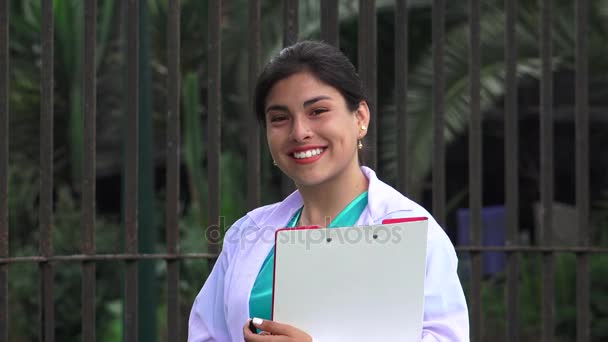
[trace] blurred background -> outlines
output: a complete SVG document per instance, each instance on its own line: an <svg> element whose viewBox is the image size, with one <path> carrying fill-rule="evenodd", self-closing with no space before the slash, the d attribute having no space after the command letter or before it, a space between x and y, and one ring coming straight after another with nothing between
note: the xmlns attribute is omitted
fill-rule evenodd
<svg viewBox="0 0 608 342"><path fill-rule="evenodd" d="M516 28L518 159L516 164L505 163L506 26L505 1L483 0L480 7L480 104L482 135L481 220L484 246L504 246L506 241L505 172L514 168L518 173L517 245L542 246L540 99L542 71L539 24L541 13L538 0L518 0ZM395 188L405 176L398 165L400 136L407 136L407 179L400 190L433 212L433 79L433 1L407 0L407 55L395 53L396 1L374 0L377 36L376 100L377 141L374 145L379 176ZM39 256L41 98L42 0L6 0L9 4L9 118L8 197L9 257ZM83 0L54 0L54 39L53 216L52 243L54 255L81 254L83 164L85 156L83 65L84 31ZM96 254L124 253L125 247L124 216L126 151L128 147L127 96L127 1L97 0L96 63L97 85L96 172ZM269 159L262 129L250 125L247 118L255 115L249 104L248 0L232 0L221 4L221 98L220 211L222 232L252 207L247 201L248 131L260 129L260 205L279 201L290 188ZM179 253L202 253L209 250L204 228L216 221L208 218L210 195L207 122L209 118L208 1L181 0L180 116ZM166 148L168 92L167 40L168 0L148 0L139 2L139 91L138 248L141 253L165 253ZM471 245L470 220L469 144L471 104L469 70L469 8L466 1L445 1L444 70L445 206L444 226L455 246ZM575 129L576 51L575 0L552 0L552 43L553 175L552 224L554 246L575 247L578 241L576 196ZM608 0L588 1L588 43L589 193L589 240L592 247L608 249L608 23ZM13 342L39 340L40 274L37 263L17 262L8 266L8 339ZM167 341L167 264L162 260L139 260L139 341ZM124 292L125 270L121 261L96 262L96 328L99 341L124 340ZM482 340L505 341L507 306L505 298L507 261L504 252L483 253L481 296ZM55 265L54 285L55 339L59 341L81 341L81 264L68 262ZM519 257L519 340L540 340L542 325L542 254L522 252ZM554 253L554 340L571 341L577 338L576 253ZM608 341L608 252L589 254L590 338L594 341ZM188 312L210 269L203 258L180 260L179 303L181 338L186 338ZM284 46L284 1L261 1L260 65ZM357 66L361 53L359 0L338 0L339 47ZM287 1L297 7L297 39L321 38L321 5L320 1ZM471 265L469 252L459 249L461 278L468 296L471 292ZM396 65L407 65L407 94L396 91ZM397 100L407 98L407 131L399 130Z"/></svg>

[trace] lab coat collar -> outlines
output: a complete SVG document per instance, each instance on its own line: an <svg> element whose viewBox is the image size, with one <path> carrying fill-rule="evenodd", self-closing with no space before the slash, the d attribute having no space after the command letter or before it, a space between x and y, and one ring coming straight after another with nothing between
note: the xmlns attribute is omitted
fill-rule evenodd
<svg viewBox="0 0 608 342"><path fill-rule="evenodd" d="M361 169L369 181L368 196L368 205L355 225L364 225L380 223L380 220L396 212L413 209L413 202L407 198L390 186L378 179L375 172L368 167L362 166ZM254 224L260 229L271 229L275 230L286 226L288 221L303 204L302 197L297 189L281 202L253 210L247 214Z"/></svg>

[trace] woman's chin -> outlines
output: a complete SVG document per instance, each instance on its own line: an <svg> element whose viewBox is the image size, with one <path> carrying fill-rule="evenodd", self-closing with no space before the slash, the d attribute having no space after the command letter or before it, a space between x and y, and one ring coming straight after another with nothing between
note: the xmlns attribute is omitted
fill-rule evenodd
<svg viewBox="0 0 608 342"><path fill-rule="evenodd" d="M305 177L299 176L301 177L292 177L292 179L297 187L300 189L305 188L313 188L319 186L320 186L325 182L325 178L323 177L317 177L310 175L309 175Z"/></svg>

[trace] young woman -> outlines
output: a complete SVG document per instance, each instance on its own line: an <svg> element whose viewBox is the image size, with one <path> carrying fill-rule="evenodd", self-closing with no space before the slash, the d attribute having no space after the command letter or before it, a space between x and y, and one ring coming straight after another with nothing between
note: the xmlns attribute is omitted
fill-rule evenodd
<svg viewBox="0 0 608 342"><path fill-rule="evenodd" d="M194 302L190 316L188 342L211 341L312 341L314 337L295 327L271 321L274 232L278 228L306 225L337 227L379 224L383 219L425 216L429 218L422 341L468 341L469 328L466 302L457 274L457 257L449 238L426 210L377 178L373 170L360 165L358 151L362 148L370 118L370 114L360 79L350 61L336 48L320 42L304 41L283 50L267 64L258 81L255 93L255 111L266 132L267 142L276 166L295 182L297 190L281 202L255 209L233 224L226 234L222 251L214 268ZM263 333L253 334L249 328L250 322Z"/></svg>

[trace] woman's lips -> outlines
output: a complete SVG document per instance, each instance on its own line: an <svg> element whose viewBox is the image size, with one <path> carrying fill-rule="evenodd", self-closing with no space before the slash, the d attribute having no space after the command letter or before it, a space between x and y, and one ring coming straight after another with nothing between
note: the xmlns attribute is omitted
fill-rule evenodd
<svg viewBox="0 0 608 342"><path fill-rule="evenodd" d="M310 147L306 148L300 148L288 154L296 163L301 164L306 164L314 162L321 158L321 156L326 152L326 147Z"/></svg>

